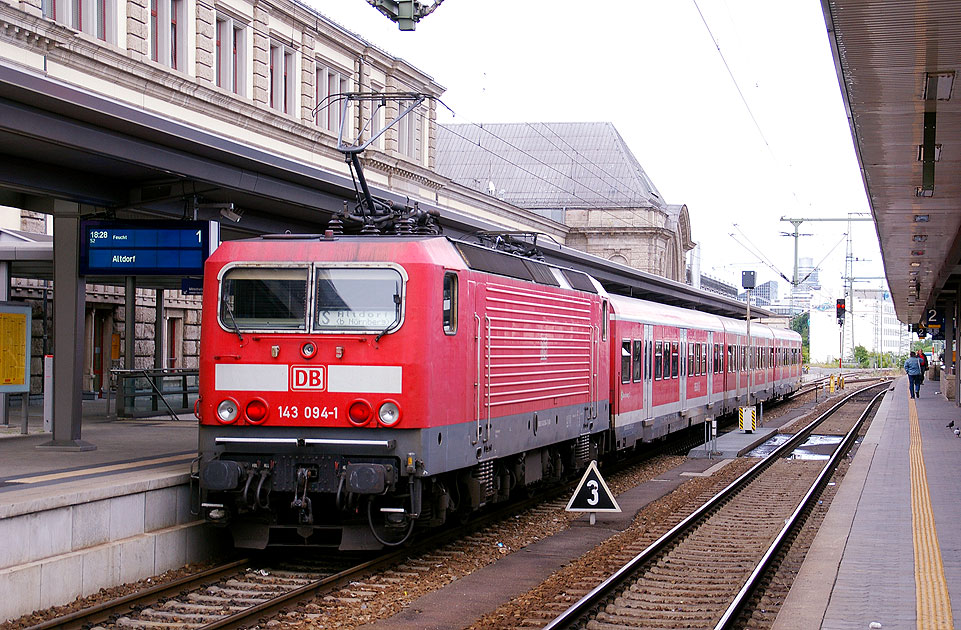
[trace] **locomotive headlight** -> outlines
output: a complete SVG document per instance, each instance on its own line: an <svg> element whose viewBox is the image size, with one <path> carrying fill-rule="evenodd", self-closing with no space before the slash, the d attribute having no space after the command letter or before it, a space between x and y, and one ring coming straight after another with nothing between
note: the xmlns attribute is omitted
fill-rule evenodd
<svg viewBox="0 0 961 630"><path fill-rule="evenodd" d="M400 418L400 410L398 405L392 401L386 401L378 408L378 418L381 424L388 427L396 424Z"/></svg>
<svg viewBox="0 0 961 630"><path fill-rule="evenodd" d="M266 402L260 399L253 399L247 404L246 411L246 417L251 423L260 424L266 420L268 413L268 407Z"/></svg>
<svg viewBox="0 0 961 630"><path fill-rule="evenodd" d="M239 411L239 407L235 400L229 399L224 399L218 406L216 411L218 420L222 423L227 424L234 422L237 419Z"/></svg>

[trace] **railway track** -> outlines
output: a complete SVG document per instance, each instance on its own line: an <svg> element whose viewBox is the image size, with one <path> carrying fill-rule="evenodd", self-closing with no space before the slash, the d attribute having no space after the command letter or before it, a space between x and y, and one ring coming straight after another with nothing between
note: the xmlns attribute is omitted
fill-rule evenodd
<svg viewBox="0 0 961 630"><path fill-rule="evenodd" d="M127 630L138 628L240 628L293 608L318 610L317 603L326 598L325 604L336 604L338 599L363 598L383 587L384 582L416 580L419 573L457 552L449 542L459 539L476 545L489 525L525 510L537 512L561 510L572 487L566 485L551 492L495 511L471 523L466 534L463 529L441 533L393 553L362 557L340 554L319 564L306 561L257 563L245 558L202 573L102 604L86 610L33 626L30 630L47 630L51 628L115 628ZM669 443L656 450L663 454L685 451L693 446L690 436L679 435L676 444ZM366 581L366 576L380 571L381 583ZM629 467L632 461L621 462L617 468ZM492 539L481 544L497 544ZM608 468L606 473L613 473L616 468Z"/></svg>
<svg viewBox="0 0 961 630"><path fill-rule="evenodd" d="M876 389L887 384L879 382L844 398L649 546L638 551L631 560L589 591L559 615L544 615L547 630L566 628L587 628L594 630L646 627L730 628L756 587L828 479L836 464L853 442L862 423L883 393L874 395ZM814 433L840 431L844 427L845 434L828 460L790 459L792 453ZM533 619L529 624L544 626Z"/></svg>
<svg viewBox="0 0 961 630"><path fill-rule="evenodd" d="M117 630L194 628L208 630L249 627L262 619L275 616L282 611L296 608L318 610L317 602L332 605L366 597L390 584L417 580L426 571L442 562L458 562L460 544L497 546L497 535L491 523L509 521L525 510L535 514L562 512L572 485L565 484L546 493L495 509L461 527L436 533L409 545L390 552L374 554L344 553L314 553L310 550L300 551L297 557L277 561L275 552L269 561L246 558L231 561L205 571L31 626L26 630L79 629Z"/></svg>

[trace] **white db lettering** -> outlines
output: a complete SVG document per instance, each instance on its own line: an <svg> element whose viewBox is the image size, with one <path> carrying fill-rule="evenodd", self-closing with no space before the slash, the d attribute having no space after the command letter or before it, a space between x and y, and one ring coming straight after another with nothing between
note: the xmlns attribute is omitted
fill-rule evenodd
<svg viewBox="0 0 961 630"><path fill-rule="evenodd" d="M291 389L298 390L324 390L323 368L311 366L292 366L292 370Z"/></svg>

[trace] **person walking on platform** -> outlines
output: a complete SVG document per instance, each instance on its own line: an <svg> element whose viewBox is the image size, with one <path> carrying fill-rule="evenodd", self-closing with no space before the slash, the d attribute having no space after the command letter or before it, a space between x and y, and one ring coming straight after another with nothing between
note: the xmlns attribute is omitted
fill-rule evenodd
<svg viewBox="0 0 961 630"><path fill-rule="evenodd" d="M921 380L921 363L913 350L903 366L908 376L908 381L910 397L913 399L919 396L919 391Z"/></svg>
<svg viewBox="0 0 961 630"><path fill-rule="evenodd" d="M928 360L925 351L918 351L917 356L920 364L921 372L919 380L919 386L923 385L925 377L928 367Z"/></svg>

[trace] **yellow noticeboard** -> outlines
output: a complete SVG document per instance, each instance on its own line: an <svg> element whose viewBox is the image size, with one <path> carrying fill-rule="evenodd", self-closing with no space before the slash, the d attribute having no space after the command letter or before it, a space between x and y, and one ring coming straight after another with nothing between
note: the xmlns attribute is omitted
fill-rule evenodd
<svg viewBox="0 0 961 630"><path fill-rule="evenodd" d="M0 302L0 393L29 391L29 362L31 322L31 311L29 306L7 302Z"/></svg>

